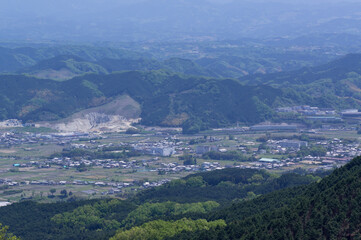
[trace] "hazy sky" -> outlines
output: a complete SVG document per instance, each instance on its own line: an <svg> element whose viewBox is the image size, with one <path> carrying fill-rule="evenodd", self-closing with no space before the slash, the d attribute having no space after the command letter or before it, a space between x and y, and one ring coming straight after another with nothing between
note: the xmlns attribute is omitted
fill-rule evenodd
<svg viewBox="0 0 361 240"><path fill-rule="evenodd" d="M305 34L311 32L323 30L321 24L335 20L340 22L339 29L346 28L345 31L359 28L358 21L361 15L361 3L346 3L342 0L232 0L0 0L0 40L24 39L33 40L46 40L105 41L122 41L172 39L181 39L187 37L193 37L208 36L216 38L262 37L270 37ZM323 31L330 32L334 31L328 26ZM344 19L357 21L345 23Z"/></svg>

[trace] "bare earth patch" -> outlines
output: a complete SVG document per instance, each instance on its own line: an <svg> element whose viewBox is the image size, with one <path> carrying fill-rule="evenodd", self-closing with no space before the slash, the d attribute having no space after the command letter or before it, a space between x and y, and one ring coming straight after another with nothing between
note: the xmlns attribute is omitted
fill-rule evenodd
<svg viewBox="0 0 361 240"><path fill-rule="evenodd" d="M90 108L74 114L72 116L65 119L54 122L41 122L36 125L40 127L49 127L64 132L119 132L124 131L131 127L132 124L138 122L141 111L140 105L130 97L126 95L123 95L108 103L97 107Z"/></svg>

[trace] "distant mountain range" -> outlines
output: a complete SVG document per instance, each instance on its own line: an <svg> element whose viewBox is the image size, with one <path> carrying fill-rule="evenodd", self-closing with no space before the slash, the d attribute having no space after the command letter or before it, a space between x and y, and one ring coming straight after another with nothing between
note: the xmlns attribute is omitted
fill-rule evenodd
<svg viewBox="0 0 361 240"><path fill-rule="evenodd" d="M110 68L86 62L76 57L56 57L51 61L41 62L28 70L40 73L46 69L51 69L58 72L62 69L74 74L96 72L78 76L66 81L57 81L36 78L24 75L0 75L0 115L1 119L16 118L32 122L36 121L57 120L68 116L81 110L102 105L111 101L122 95L127 95L140 104L142 123L146 125L179 126L183 127L184 131L190 133L214 127L226 126L238 122L249 124L275 119L275 107L305 104L322 107L330 107L338 109L351 107L359 109L361 98L361 55L353 54L322 66L275 74L257 75L236 79L219 79L196 76L181 75L167 70L137 71L128 71L106 74ZM163 62L174 69L191 70L196 74L195 65L188 61L179 60L170 60Z"/></svg>
<svg viewBox="0 0 361 240"><path fill-rule="evenodd" d="M9 73L23 73L47 79L65 80L86 73L111 73L117 71L139 70L144 71L160 69L183 74L205 76L219 78L233 78L258 73L271 73L296 69L306 66L311 66L329 61L331 59L335 58L335 54L321 53L316 54L311 51L305 51L299 52L271 46L259 48L259 43L252 41L246 44L239 42L230 43L226 42L200 44L197 51L192 51L192 47L183 42L176 46L170 44L163 46L149 45L150 50L140 50L147 46L121 47L107 47L67 45L59 46L46 45L27 47L0 47L0 72Z"/></svg>

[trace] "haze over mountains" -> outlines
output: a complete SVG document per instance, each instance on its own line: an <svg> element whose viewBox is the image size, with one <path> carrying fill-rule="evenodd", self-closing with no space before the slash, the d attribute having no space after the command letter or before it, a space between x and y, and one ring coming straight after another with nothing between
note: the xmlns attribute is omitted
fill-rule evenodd
<svg viewBox="0 0 361 240"><path fill-rule="evenodd" d="M231 1L199 0L192 1L172 0L154 0L124 1L110 0L106 1L88 0L63 1L47 0L26 1L22 0L5 0L0 3L0 41L15 40L45 41L49 40L94 42L99 41L111 41L115 42L134 41L170 40L260 38L287 37L295 37L315 33L339 33L360 34L360 3L356 1L264 1Z"/></svg>
<svg viewBox="0 0 361 240"><path fill-rule="evenodd" d="M67 0L0 0L0 240L18 240L6 231L27 240L88 239L104 240L277 239L313 240L318 239L361 239L361 156L361 84L361 2L356 0Z"/></svg>

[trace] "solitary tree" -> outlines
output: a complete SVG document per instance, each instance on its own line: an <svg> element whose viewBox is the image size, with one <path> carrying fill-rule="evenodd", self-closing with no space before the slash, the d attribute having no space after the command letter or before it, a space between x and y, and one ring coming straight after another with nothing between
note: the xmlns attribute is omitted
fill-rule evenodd
<svg viewBox="0 0 361 240"><path fill-rule="evenodd" d="M67 191L68 190L63 189L65 190L63 190L59 193L62 194L63 197L66 198L68 194Z"/></svg>
<svg viewBox="0 0 361 240"><path fill-rule="evenodd" d="M53 196L56 191L56 189L50 189L50 192Z"/></svg>

